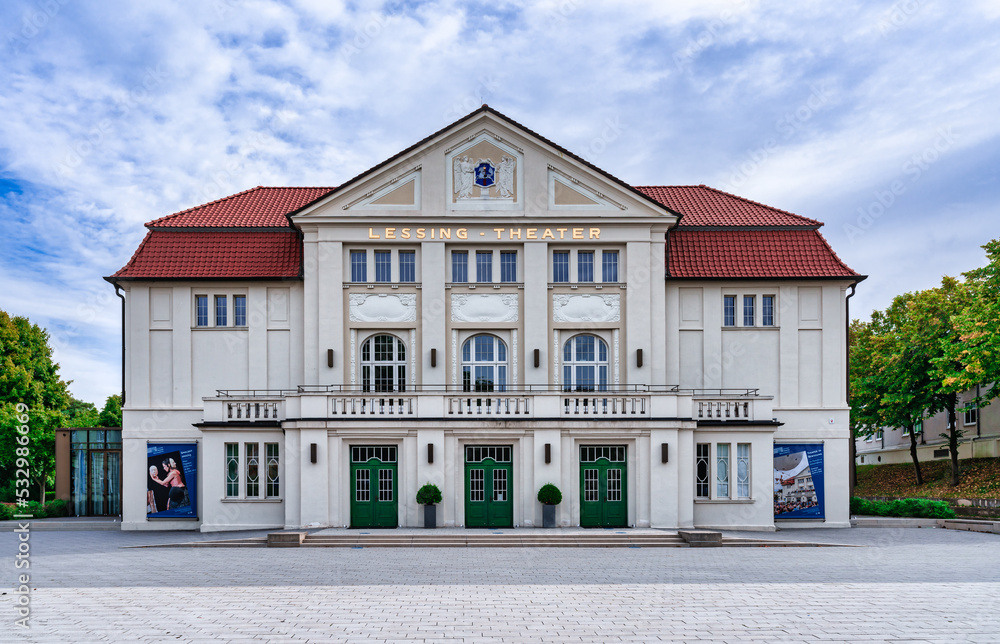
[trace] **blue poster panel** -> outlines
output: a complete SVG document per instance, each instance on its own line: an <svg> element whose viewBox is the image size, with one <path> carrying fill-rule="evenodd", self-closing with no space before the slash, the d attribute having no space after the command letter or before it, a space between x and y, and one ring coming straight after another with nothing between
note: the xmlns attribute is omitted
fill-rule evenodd
<svg viewBox="0 0 1000 644"><path fill-rule="evenodd" d="M824 453L822 444L774 444L774 519L824 519Z"/></svg>
<svg viewBox="0 0 1000 644"><path fill-rule="evenodd" d="M148 443L147 450L147 518L197 518L196 500L197 470L197 443L170 444L156 443Z"/></svg>

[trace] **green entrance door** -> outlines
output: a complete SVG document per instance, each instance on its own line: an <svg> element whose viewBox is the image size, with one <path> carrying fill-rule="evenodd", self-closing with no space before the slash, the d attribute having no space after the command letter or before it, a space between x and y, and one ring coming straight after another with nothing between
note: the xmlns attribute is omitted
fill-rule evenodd
<svg viewBox="0 0 1000 644"><path fill-rule="evenodd" d="M398 524L397 477L397 446L352 446L350 471L351 483L351 528L395 528Z"/></svg>
<svg viewBox="0 0 1000 644"><path fill-rule="evenodd" d="M465 478L465 525L469 528L492 528L513 527L513 503L511 446L466 446Z"/></svg>
<svg viewBox="0 0 1000 644"><path fill-rule="evenodd" d="M581 527L625 527L627 523L627 506L626 483L627 466L626 459L627 450L625 446L581 446Z"/></svg>

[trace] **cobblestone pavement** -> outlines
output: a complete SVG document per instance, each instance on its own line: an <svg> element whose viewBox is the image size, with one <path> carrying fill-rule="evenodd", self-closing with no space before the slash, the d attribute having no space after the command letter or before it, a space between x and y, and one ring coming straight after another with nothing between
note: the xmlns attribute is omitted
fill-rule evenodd
<svg viewBox="0 0 1000 644"><path fill-rule="evenodd" d="M0 533L5 596L0 641L215 641L219 640L464 642L482 640L563 642L674 641L750 642L857 641L1000 642L1000 536L932 529L787 530L767 537L864 545L860 548L596 549L555 548L367 549L228 549L125 548L121 547L234 535L91 532L38 532L31 534L31 630L13 628L16 536Z"/></svg>

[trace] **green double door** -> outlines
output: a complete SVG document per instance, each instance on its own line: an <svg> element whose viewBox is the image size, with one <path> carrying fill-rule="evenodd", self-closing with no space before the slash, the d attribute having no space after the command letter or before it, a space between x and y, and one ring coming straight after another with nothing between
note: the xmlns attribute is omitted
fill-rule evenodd
<svg viewBox="0 0 1000 644"><path fill-rule="evenodd" d="M627 477L627 451L625 446L581 446L580 470L581 474L581 527L626 527L628 518L626 481Z"/></svg>
<svg viewBox="0 0 1000 644"><path fill-rule="evenodd" d="M512 450L511 446L467 446L465 464L465 527L470 528L496 528L513 527L513 478L511 454Z"/></svg>
<svg viewBox="0 0 1000 644"><path fill-rule="evenodd" d="M351 482L351 528L394 528L398 525L397 460L397 446L351 446L350 478Z"/></svg>

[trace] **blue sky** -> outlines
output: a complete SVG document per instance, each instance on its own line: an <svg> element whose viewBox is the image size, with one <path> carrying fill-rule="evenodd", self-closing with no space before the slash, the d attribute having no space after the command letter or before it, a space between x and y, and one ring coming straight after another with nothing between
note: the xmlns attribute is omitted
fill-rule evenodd
<svg viewBox="0 0 1000 644"><path fill-rule="evenodd" d="M256 185L337 185L485 102L633 184L709 184L825 222L824 234L845 261L870 277L851 304L859 315L884 306L899 292L924 288L983 263L981 244L1000 235L1000 5L993 0L765 3L755 0L480 2L378 2L211 0L199 3L77 2L42 0L0 4L0 239L0 308L48 327L57 358L75 396L97 403L119 388L119 301L102 277L124 265L144 233L142 222Z"/></svg>

